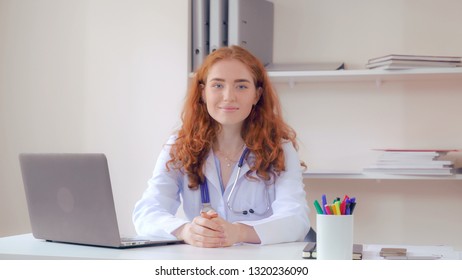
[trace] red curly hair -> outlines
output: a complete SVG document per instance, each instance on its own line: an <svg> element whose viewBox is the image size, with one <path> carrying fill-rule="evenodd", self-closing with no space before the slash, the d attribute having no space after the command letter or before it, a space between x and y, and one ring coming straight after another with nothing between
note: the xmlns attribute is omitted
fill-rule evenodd
<svg viewBox="0 0 462 280"><path fill-rule="evenodd" d="M296 133L282 118L280 102L263 65L256 57L242 47L235 46L221 48L208 55L204 62L195 74L186 97L181 117L183 123L177 134L177 138L172 145L170 152L171 159L167 163L167 168L180 169L187 174L189 181L189 188L196 189L205 179L202 167L222 126L208 114L206 106L201 97L202 90L206 83L209 70L216 62L226 59L235 59L246 65L251 72L256 89L262 88L260 99L253 108L250 114L244 121L241 132L245 144L255 157L254 161L247 174L248 178L256 178L250 175L255 172L258 178L268 181L285 170L285 159L282 147L283 141L290 141L297 150Z"/></svg>

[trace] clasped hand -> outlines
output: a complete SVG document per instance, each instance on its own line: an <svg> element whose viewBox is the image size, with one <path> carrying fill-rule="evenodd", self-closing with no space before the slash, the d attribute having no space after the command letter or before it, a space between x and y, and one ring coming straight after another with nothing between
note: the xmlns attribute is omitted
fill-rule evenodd
<svg viewBox="0 0 462 280"><path fill-rule="evenodd" d="M240 235L239 224L232 224L222 218L213 210L209 210L208 212L201 212L200 216L195 217L191 223L185 224L182 228L180 237L187 243L199 247L226 247L231 246L236 243L240 242Z"/></svg>

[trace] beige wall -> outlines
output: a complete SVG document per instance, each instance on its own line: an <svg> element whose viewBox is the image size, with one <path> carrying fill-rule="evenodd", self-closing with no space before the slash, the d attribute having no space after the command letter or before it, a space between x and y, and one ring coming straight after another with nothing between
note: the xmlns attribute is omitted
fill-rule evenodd
<svg viewBox="0 0 462 280"><path fill-rule="evenodd" d="M145 188L161 146L179 122L179 112L186 87L188 71L188 1L139 0L135 1L90 0L86 1L56 0L0 0L0 177L0 236L30 232L29 222L17 156L21 152L104 152L108 157L121 232L129 234L134 232L131 220L131 210Z"/></svg>
<svg viewBox="0 0 462 280"><path fill-rule="evenodd" d="M187 82L188 60L188 1L116 1L0 0L0 236L23 233L30 230L17 157L18 152L103 152L108 155L120 225L123 232L132 233L131 214L133 205L145 188L157 155L163 142L179 122L179 113ZM297 84L292 88L285 84L277 84L286 119L298 131L301 147L301 155L311 168L324 169L359 170L378 156L369 149L380 147L461 148L462 136L459 127L462 81L415 81L386 82L378 89L374 83L349 82ZM384 1L353 0L349 1L274 0L276 13L275 26L275 62L309 62L344 61L349 69L363 68L368 58L392 53L450 55L461 55L462 45L462 2L455 0L431 1L394 0ZM306 180L309 205L323 193L332 195L355 194L360 200L355 219L355 240L361 242L448 244L462 249L461 207L455 207L461 197L461 182L419 181L331 180Z"/></svg>
<svg viewBox="0 0 462 280"><path fill-rule="evenodd" d="M362 167L374 161L380 153L370 151L374 148L462 148L462 133L459 122L462 117L462 80L430 80L385 82L378 88L374 82L348 82L297 84L292 88L286 83L277 86L284 108L285 116L298 132L302 157L312 169L360 171ZM311 62L344 61L349 69L362 69L369 58L395 53L401 54L450 55L462 56L462 18L459 13L462 8L462 2L457 0L431 1L394 0L388 1L312 1L296 0L288 1L276 0L275 5L276 12L275 59L279 62ZM450 244L462 250L462 208L458 206L462 197L462 181L419 180L415 181L397 180L305 180L310 206L325 193L333 197L348 194L358 196L359 202L355 218L355 241L369 243ZM454 155L458 166L462 166L461 153ZM311 219L315 222L315 216L312 212Z"/></svg>

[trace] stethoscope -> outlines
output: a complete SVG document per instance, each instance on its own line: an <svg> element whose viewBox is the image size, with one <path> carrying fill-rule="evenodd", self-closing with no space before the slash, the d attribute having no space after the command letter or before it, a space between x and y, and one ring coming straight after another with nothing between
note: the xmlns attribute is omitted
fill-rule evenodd
<svg viewBox="0 0 462 280"><path fill-rule="evenodd" d="M227 198L227 206L230 211L235 214L242 215L254 214L255 215L262 216L266 214L270 211L271 207L270 198L269 192L267 187L265 185L266 206L265 210L261 212L258 212L251 208L247 210L237 210L232 207L233 203L231 201L232 199L234 203L234 201L237 193L236 186L246 155L249 153L249 149L246 147L243 152L239 160L237 173L229 194ZM204 182L200 186L201 198L202 204L202 208L201 212L206 212L213 209L210 202L209 190L207 182L207 178L204 178Z"/></svg>

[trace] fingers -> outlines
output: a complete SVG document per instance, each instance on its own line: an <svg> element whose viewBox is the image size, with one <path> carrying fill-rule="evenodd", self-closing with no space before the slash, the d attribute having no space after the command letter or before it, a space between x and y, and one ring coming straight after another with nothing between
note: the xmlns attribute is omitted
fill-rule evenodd
<svg viewBox="0 0 462 280"><path fill-rule="evenodd" d="M201 212L201 217L208 219L218 218L216 217L218 217L218 213L214 212L216 211L210 210L206 212Z"/></svg>
<svg viewBox="0 0 462 280"><path fill-rule="evenodd" d="M237 226L234 225L221 218L222 217L218 216L209 220L199 219L196 220L199 224L204 223L205 227L213 226L214 233L219 232L220 240L214 240L219 242L218 247L226 247L231 246L238 241L238 237ZM207 235L204 229L203 236ZM208 213L209 216L214 216L210 213ZM213 237L217 237L214 234ZM211 229L213 228L208 228Z"/></svg>
<svg viewBox="0 0 462 280"><path fill-rule="evenodd" d="M216 222L212 220L200 217L195 217L191 225L194 232L194 233L207 237L222 237L224 234L224 229Z"/></svg>
<svg viewBox="0 0 462 280"><path fill-rule="evenodd" d="M199 247L221 247L225 242L225 235L222 227L215 222L209 219L201 217L196 217L188 226L183 234L185 241L190 244Z"/></svg>
<svg viewBox="0 0 462 280"><path fill-rule="evenodd" d="M224 242L222 238L216 238L206 237L198 235L195 235L188 243L191 245L198 247L212 248L216 248L223 247L222 245Z"/></svg>
<svg viewBox="0 0 462 280"><path fill-rule="evenodd" d="M182 232L183 238L188 244L199 247L226 247L231 246L238 241L238 231L236 234L236 226L223 219L213 210L210 210L206 212L201 212L200 216L194 218L187 228Z"/></svg>

